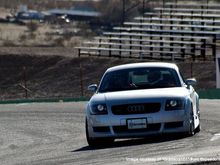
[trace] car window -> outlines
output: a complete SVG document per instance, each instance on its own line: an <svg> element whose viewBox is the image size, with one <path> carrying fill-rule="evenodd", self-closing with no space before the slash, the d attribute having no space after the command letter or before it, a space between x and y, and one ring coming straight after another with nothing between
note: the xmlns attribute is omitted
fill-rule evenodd
<svg viewBox="0 0 220 165"><path fill-rule="evenodd" d="M114 91L131 90L141 89L160 88L166 88L177 87L181 86L179 78L175 70L168 68L134 68L132 69L128 69L115 71L107 73L104 77L101 83L100 87L99 92L110 92Z"/></svg>

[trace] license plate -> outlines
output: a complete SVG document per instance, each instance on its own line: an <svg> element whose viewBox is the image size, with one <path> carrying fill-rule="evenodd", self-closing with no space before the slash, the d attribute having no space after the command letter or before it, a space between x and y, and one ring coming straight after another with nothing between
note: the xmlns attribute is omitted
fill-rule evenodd
<svg viewBox="0 0 220 165"><path fill-rule="evenodd" d="M147 128L147 120L145 119L128 119L127 122L128 129L140 129Z"/></svg>

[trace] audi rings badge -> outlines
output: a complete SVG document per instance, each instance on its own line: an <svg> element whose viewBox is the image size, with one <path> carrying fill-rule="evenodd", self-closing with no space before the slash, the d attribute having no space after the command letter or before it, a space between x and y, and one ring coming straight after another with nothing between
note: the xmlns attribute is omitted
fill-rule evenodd
<svg viewBox="0 0 220 165"><path fill-rule="evenodd" d="M131 105L127 107L127 111L130 113L140 113L144 111L145 110L145 106L143 105Z"/></svg>

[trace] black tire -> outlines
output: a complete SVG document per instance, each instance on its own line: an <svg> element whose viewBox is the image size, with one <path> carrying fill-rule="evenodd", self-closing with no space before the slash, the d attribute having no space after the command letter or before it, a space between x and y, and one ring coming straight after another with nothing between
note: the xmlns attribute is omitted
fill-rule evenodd
<svg viewBox="0 0 220 165"><path fill-rule="evenodd" d="M200 118L200 112L199 109L197 113L198 113L199 124L195 130L195 133L199 133L201 131Z"/></svg>
<svg viewBox="0 0 220 165"><path fill-rule="evenodd" d="M85 123L86 131L86 136L87 142L90 147L100 147L112 145L113 141L114 143L114 138L93 138L89 137L88 126L87 119L86 121L86 125Z"/></svg>
<svg viewBox="0 0 220 165"><path fill-rule="evenodd" d="M199 124L195 130L195 133L199 133L201 130L201 125Z"/></svg>
<svg viewBox="0 0 220 165"><path fill-rule="evenodd" d="M191 112L190 123L190 127L188 135L191 136L193 136L195 133L195 131L194 127L195 127L193 113L193 109Z"/></svg>

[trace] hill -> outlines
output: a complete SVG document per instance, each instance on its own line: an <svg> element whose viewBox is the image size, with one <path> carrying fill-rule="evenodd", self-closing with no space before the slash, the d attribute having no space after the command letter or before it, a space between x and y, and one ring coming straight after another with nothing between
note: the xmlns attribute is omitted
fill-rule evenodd
<svg viewBox="0 0 220 165"><path fill-rule="evenodd" d="M106 58L84 57L79 58L76 56L69 54L66 55L65 50L60 48L55 51L55 55L48 53L44 53L35 49L31 49L25 53L21 51L4 52L0 52L0 100L25 98L25 91L23 87L26 86L28 93L28 98L61 97L79 97L82 95L81 84L83 87L83 96L89 96L92 94L86 91L88 85L94 83L98 83L102 75L108 67L121 64L136 62L140 62L142 60L134 59L126 59ZM198 84L195 88L200 89L215 88L216 79L215 78L215 62L211 61L207 62L193 62L177 63L185 78L196 77ZM80 63L82 67L80 70Z"/></svg>

